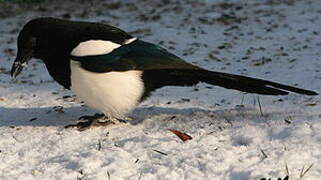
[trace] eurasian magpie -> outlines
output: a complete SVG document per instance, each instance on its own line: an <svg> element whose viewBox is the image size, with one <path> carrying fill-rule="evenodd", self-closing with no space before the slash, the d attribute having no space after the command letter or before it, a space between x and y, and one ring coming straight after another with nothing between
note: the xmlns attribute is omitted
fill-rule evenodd
<svg viewBox="0 0 321 180"><path fill-rule="evenodd" d="M191 86L201 82L219 86L229 89L233 89L245 92L267 95L286 95L290 91L301 94L310 95L317 95L316 92L289 86L265 80L227 73L210 71L186 62L182 59L159 46L139 39L134 37L122 30L106 24L87 22L72 21L48 17L34 19L28 22L19 33L17 43L18 49L17 56L12 67L11 74L14 78L21 72L23 68L32 57L42 60L46 66L49 73L56 81L64 87L71 90L90 107L103 113L108 117L122 118L153 91L164 86Z"/></svg>

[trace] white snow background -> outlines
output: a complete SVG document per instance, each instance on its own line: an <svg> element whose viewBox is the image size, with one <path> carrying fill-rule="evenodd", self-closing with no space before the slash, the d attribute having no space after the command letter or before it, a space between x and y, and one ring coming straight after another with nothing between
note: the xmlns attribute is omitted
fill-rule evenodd
<svg viewBox="0 0 321 180"><path fill-rule="evenodd" d="M51 79L40 60L33 60L16 80L11 79L9 72L16 53L16 39L19 31L28 20L42 16L50 16L107 23L121 28L144 40L159 44L188 61L207 69L251 76L288 84L321 92L321 0L235 0L225 1L221 0L205 1L192 0L182 1L169 0L155 1L136 1L51 1L26 5L4 2L0 2L2 14L0 22L0 179L7 180L47 179L68 180L117 179L136 180L173 180L228 179L237 180L269 178L275 179L282 178L318 180L321 176L321 109L319 96L310 97L291 93L286 96L260 96L216 87L201 83L193 87L167 87L154 92L151 97L139 105L133 113L142 120L125 123L119 123L105 127L99 127L80 132L75 129L63 129L65 125L76 123L81 115L91 115L95 113L78 101L71 91L64 89ZM174 129L188 134L194 139L183 142L167 129Z"/></svg>

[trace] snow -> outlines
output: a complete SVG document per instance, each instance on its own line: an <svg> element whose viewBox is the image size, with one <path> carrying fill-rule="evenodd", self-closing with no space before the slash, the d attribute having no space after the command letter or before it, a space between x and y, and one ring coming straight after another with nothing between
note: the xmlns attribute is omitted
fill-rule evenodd
<svg viewBox="0 0 321 180"><path fill-rule="evenodd" d="M286 96L261 96L215 87L202 83L194 87L166 87L157 91L148 99L139 105L133 113L137 119L127 123L119 123L105 127L99 127L80 132L75 129L64 129L65 125L77 123L79 116L93 114L96 112L86 107L69 91L64 89L51 79L42 63L38 60L33 60L17 79L11 80L9 73L16 51L16 37L22 25L32 18L43 16L51 16L109 23L117 26L144 40L160 44L188 61L208 69L262 78L313 90L320 92L321 43L321 1L308 0L278 1L271 0L191 1L137 1L132 2L118 1L99 1L94 4L74 1L63 4L46 2L30 6L16 4L11 8L17 11L16 15L2 15L0 25L0 179L112 179L142 180L165 179L230 179L235 180L269 178L276 179L285 177L288 169L290 179L299 179L302 168L307 169L312 166L302 179L319 179L321 172L321 145L320 96L311 97L294 94ZM183 142L167 129L173 129L189 134L194 139ZM0 8L10 12L8 5L3 2ZM262 107L262 113L259 107L259 101Z"/></svg>

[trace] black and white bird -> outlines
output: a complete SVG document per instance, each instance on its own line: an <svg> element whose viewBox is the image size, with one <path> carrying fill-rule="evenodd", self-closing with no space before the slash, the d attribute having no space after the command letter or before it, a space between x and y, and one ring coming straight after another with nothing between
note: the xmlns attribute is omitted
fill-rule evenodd
<svg viewBox="0 0 321 180"><path fill-rule="evenodd" d="M317 95L317 93L312 91L289 86L269 81L244 76L206 70L202 68L184 61L180 58L157 45L140 40L134 37L122 30L109 25L97 23L72 21L53 18L37 18L28 22L19 33L17 45L18 49L17 56L12 67L11 74L14 78L21 72L23 68L32 57L42 60L46 66L50 75L60 84L64 87L71 90L90 107L103 113L108 117L122 118L153 91L164 86L191 86L201 82L219 86L229 89L233 89L245 92L267 95L286 95L289 91L301 94L310 95Z"/></svg>

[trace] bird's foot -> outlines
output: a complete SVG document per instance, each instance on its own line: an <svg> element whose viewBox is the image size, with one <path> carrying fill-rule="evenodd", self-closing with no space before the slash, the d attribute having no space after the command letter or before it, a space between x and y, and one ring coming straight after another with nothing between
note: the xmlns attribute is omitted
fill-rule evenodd
<svg viewBox="0 0 321 180"><path fill-rule="evenodd" d="M95 114L91 116L89 115L82 116L77 119L82 120L87 120L102 119L106 119L107 118L104 114L100 113L102 114L98 113L95 113Z"/></svg>
<svg viewBox="0 0 321 180"><path fill-rule="evenodd" d="M125 117L121 118L116 118L114 119L121 123L128 123L126 122L130 121L134 119L130 117Z"/></svg>
<svg viewBox="0 0 321 180"><path fill-rule="evenodd" d="M95 115L91 116L83 116L78 119L81 120L87 120L87 121L76 123L78 124L68 125L64 127L66 128L71 128L76 127L79 131L83 131L88 129L92 127L103 126L107 126L115 123L103 114L100 114L96 113ZM105 121L100 121L103 120Z"/></svg>

